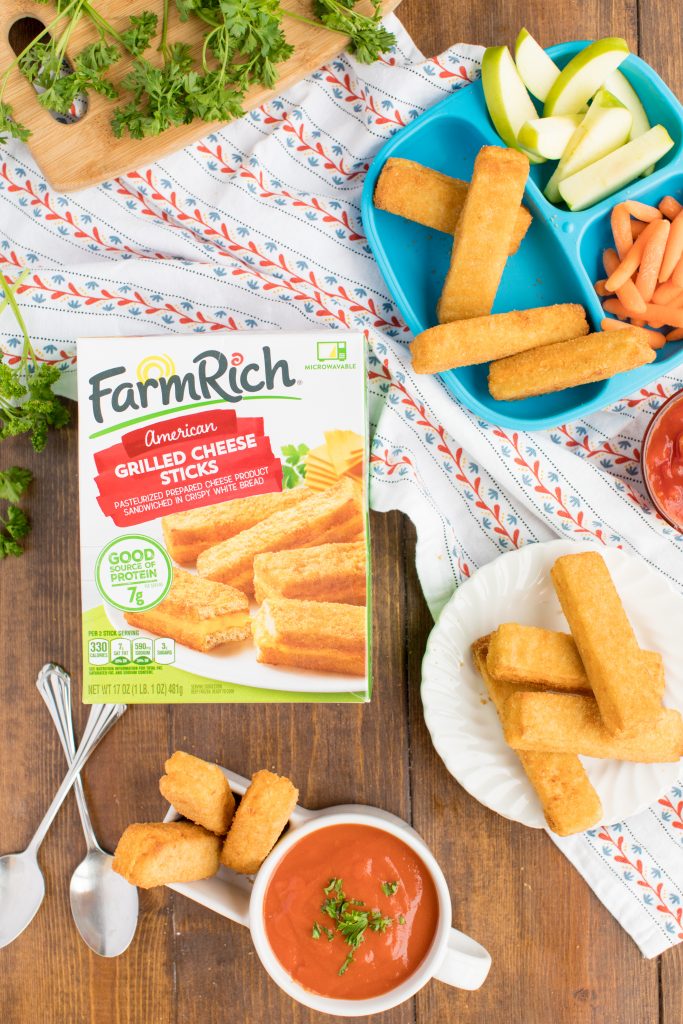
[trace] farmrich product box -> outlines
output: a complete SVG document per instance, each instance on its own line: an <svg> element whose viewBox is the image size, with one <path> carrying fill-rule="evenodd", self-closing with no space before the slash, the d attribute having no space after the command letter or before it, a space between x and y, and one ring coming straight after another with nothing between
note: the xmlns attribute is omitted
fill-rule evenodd
<svg viewBox="0 0 683 1024"><path fill-rule="evenodd" d="M85 703L358 702L370 700L370 593L367 497L366 356L363 334L325 331L308 333L260 332L124 338L85 338L78 341L81 558Z"/></svg>

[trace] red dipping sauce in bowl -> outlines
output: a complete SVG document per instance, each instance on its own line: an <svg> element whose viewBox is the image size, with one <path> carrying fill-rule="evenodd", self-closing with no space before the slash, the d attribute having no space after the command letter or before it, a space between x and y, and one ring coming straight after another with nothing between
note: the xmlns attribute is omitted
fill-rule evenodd
<svg viewBox="0 0 683 1024"><path fill-rule="evenodd" d="M418 855L404 841L381 829L359 824L344 824L325 827L299 840L278 864L267 887L263 907L265 932L273 952L288 975L306 990L333 999L366 999L387 993L409 978L418 968L430 950L439 920L439 902L431 874ZM363 928L363 940L353 949L340 928L352 929L354 915L361 929L364 920L376 923ZM326 904L336 917L321 908ZM350 953L353 957L342 969Z"/></svg>
<svg viewBox="0 0 683 1024"><path fill-rule="evenodd" d="M678 531L683 531L683 391L679 391L665 402L655 414L644 436L642 457L644 482L652 503L665 520Z"/></svg>

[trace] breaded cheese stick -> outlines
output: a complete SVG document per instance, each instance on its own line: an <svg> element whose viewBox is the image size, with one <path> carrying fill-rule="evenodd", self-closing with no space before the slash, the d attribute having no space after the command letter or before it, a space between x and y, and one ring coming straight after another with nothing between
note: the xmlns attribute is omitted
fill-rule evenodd
<svg viewBox="0 0 683 1024"><path fill-rule="evenodd" d="M429 228L453 235L468 192L469 183L452 177L408 159L391 157L384 164L376 184L373 200L375 207L418 223ZM509 251L510 255L516 252L531 223L531 214L523 205L518 212Z"/></svg>
<svg viewBox="0 0 683 1024"><path fill-rule="evenodd" d="M327 544L314 547L257 555L254 560L254 584L256 600L261 603L268 597L282 597L360 605L364 605L366 601L366 548L363 542Z"/></svg>
<svg viewBox="0 0 683 1024"><path fill-rule="evenodd" d="M236 812L221 854L221 861L224 865L241 874L253 874L258 870L284 829L296 805L298 797L298 791L289 779L262 769L254 774Z"/></svg>
<svg viewBox="0 0 683 1024"><path fill-rule="evenodd" d="M218 835L226 835L234 812L235 801L227 780L219 766L182 751L176 751L165 763L165 773L159 781L160 792L182 816Z"/></svg>
<svg viewBox="0 0 683 1024"><path fill-rule="evenodd" d="M486 145L479 152L475 161L473 175L455 235L450 264L437 309L439 323L488 315L492 307L509 252L529 170L529 160L517 150Z"/></svg>
<svg viewBox="0 0 683 1024"><path fill-rule="evenodd" d="M646 763L675 762L683 755L683 720L677 710L666 708L660 709L659 717L649 722L647 726L636 734L616 736L608 731L603 721L595 698L584 695L521 690L512 694L505 703L502 716L506 741L516 750L537 751L551 750L561 753L570 753L599 758L608 758Z"/></svg>
<svg viewBox="0 0 683 1024"><path fill-rule="evenodd" d="M514 355L491 363L488 380L490 393L497 400L510 401L553 392L602 380L652 362L656 356L640 329L626 327L618 331L593 333L579 338L552 344Z"/></svg>
<svg viewBox="0 0 683 1024"><path fill-rule="evenodd" d="M602 806L598 795L590 782L583 766L575 754L517 751L522 766L540 801L547 824L552 831L559 835L569 835L584 831L596 823L602 815ZM488 663L490 637L482 637L472 645L473 659L501 718L506 700L517 688L513 683L493 679L487 667Z"/></svg>
<svg viewBox="0 0 683 1024"><path fill-rule="evenodd" d="M197 561L197 571L201 577L228 583L249 595L253 594L253 565L255 556L263 553L312 546L348 538L364 528L359 493L351 480L346 479L324 491L314 493L312 497L301 505L275 513L260 523L236 536L201 553Z"/></svg>
<svg viewBox="0 0 683 1024"><path fill-rule="evenodd" d="M366 608L354 605L278 598L267 598L253 620L253 635L257 650L257 662L361 676L366 672Z"/></svg>
<svg viewBox="0 0 683 1024"><path fill-rule="evenodd" d="M572 339L588 333L589 328L584 309L579 305L569 303L471 318L438 325L418 334L411 345L413 367L417 373L437 373L453 368L481 363L499 359L555 342Z"/></svg>
<svg viewBox="0 0 683 1024"><path fill-rule="evenodd" d="M183 511L163 517L162 526L165 543L170 556L180 565L194 565L200 552L249 528L276 512L300 503L311 495L305 488L299 487L284 491L257 495L225 501L215 505Z"/></svg>
<svg viewBox="0 0 683 1024"><path fill-rule="evenodd" d="M124 612L124 618L129 625L146 630L158 636L167 636L184 645L199 651L206 652L224 643L240 641L249 638L251 630L248 600L243 592L230 586L204 579L180 569L175 569L169 593L158 605L149 610Z"/></svg>
<svg viewBox="0 0 683 1024"><path fill-rule="evenodd" d="M592 688L574 640L570 634L514 623L502 623L491 636L489 643L487 669L494 680L505 680L529 687L592 694ZM665 682L663 660L659 652L641 651L642 658L650 673L653 687L660 697L664 694Z"/></svg>
<svg viewBox="0 0 683 1024"><path fill-rule="evenodd" d="M120 838L115 851L112 868L130 883L144 889L171 883L195 881L213 876L219 868L220 841L219 837L196 824L176 821L163 823L137 823L128 826Z"/></svg>
<svg viewBox="0 0 683 1024"><path fill-rule="evenodd" d="M649 731L651 724L661 714L661 692L653 683L651 672L644 663L638 643L604 559L598 552L589 551L558 557L551 570L551 578L564 614L567 619L608 732L615 734L637 730Z"/></svg>

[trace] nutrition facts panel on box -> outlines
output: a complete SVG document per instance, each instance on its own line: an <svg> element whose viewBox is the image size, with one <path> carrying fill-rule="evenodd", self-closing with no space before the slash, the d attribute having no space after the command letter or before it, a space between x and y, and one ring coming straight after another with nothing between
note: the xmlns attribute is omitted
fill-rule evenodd
<svg viewBox="0 0 683 1024"><path fill-rule="evenodd" d="M120 637L109 639L105 637L95 637L88 640L88 663L92 666L121 665L172 665L175 661L175 641L170 638L150 638L138 637L134 638Z"/></svg>

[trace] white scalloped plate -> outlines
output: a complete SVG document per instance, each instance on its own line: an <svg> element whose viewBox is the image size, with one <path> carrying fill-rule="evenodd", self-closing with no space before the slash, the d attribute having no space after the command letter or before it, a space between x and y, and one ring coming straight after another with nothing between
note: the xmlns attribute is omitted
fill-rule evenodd
<svg viewBox="0 0 683 1024"><path fill-rule="evenodd" d="M568 631L568 627L551 584L549 570L558 556L596 547L559 540L524 547L501 556L479 570L458 589L444 609L429 638L422 667L422 697L425 719L434 745L449 772L478 801L503 816L534 828L546 827L537 798L514 752L505 744L497 714L471 661L470 646L475 639L495 629L504 620ZM664 703L683 709L683 668L680 657L680 639L683 632L683 600L658 573L642 561L615 548L600 548L642 647L662 652L667 678ZM582 758L589 776L603 803L603 824L617 822L644 809L670 787L677 777L678 764L646 764Z"/></svg>

